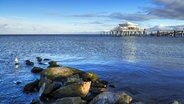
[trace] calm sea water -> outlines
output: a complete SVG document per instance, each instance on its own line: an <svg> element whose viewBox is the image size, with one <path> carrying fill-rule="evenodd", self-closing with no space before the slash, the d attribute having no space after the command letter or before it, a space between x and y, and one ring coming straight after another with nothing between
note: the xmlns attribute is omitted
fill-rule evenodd
<svg viewBox="0 0 184 104"><path fill-rule="evenodd" d="M149 104L167 104L173 100L177 100L184 103L184 38L162 37L116 37L94 36L0 36L0 104L29 104L32 99L38 96L37 93L29 94L23 94L22 91L24 85L29 82L40 77L30 72L32 67L29 67L24 64L24 60L29 59L36 63L35 57L39 56L52 59L58 61L59 64L67 66L72 66L87 71L92 71L98 73L102 79L108 80L112 84L116 86L116 88L110 90L117 91L125 91L130 93L135 99L143 101ZM19 68L15 68L14 63L15 56L19 58L21 64ZM19 85L16 85L14 81L19 81L23 82ZM36 66L47 67L46 65L40 65L36 64Z"/></svg>

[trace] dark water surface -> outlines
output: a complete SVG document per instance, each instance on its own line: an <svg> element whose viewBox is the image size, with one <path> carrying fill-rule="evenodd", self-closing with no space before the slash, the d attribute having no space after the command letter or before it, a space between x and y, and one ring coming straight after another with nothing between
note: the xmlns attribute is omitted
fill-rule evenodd
<svg viewBox="0 0 184 104"><path fill-rule="evenodd" d="M23 94L22 91L24 85L30 81L37 79L39 75L32 74L30 71L32 67L28 67L24 65L24 60L29 59L36 63L35 57L39 56L52 59L58 61L59 64L68 66L72 66L87 71L92 71L98 73L102 79L105 79L116 86L116 88L111 90L118 91L124 91L129 92L135 99L142 100L148 104L167 104L175 99L184 103L184 38L162 37L116 37L94 36L0 36L0 104L29 104L32 99L38 96L37 93L29 94ZM19 68L15 68L14 63L15 56L19 58L21 64ZM19 81L23 82L19 85L16 85L14 81ZM48 66L39 65L44 68Z"/></svg>

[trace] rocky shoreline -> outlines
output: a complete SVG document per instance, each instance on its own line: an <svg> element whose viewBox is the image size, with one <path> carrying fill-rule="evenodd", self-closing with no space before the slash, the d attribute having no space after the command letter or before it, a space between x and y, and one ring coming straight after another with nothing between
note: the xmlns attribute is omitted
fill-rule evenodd
<svg viewBox="0 0 184 104"><path fill-rule="evenodd" d="M101 80L98 75L92 72L85 72L81 70L75 68L64 66L62 66L58 65L56 61L50 61L50 59L42 59L41 57L37 57L37 60L41 65L43 60L47 60L49 65L46 69L40 68L33 65L35 64L29 60L25 61L26 65L30 66L35 66L32 69L31 72L36 74L40 74L40 79L38 79L32 82L30 82L24 86L23 91L24 93L29 94L34 92L38 92L39 99L34 99L29 103L34 104L145 104L142 102L136 101L135 99L126 93L122 91L123 92L110 92L108 91L109 87L111 87L115 88L115 86L113 85L108 85L108 81L104 80ZM178 103L172 103L175 104L180 104Z"/></svg>

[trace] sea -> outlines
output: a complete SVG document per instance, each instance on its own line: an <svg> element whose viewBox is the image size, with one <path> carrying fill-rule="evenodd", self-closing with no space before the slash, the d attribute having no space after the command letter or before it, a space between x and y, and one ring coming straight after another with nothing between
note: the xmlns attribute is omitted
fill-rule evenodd
<svg viewBox="0 0 184 104"><path fill-rule="evenodd" d="M25 60L30 60L34 62L36 66L46 68L48 63L44 62L45 64L40 65L36 60L36 57L48 58L57 61L59 65L65 66L69 66L73 67L89 72L94 72L98 74L100 78L108 81L110 85L114 85L116 88L109 88L109 91L119 92L122 91L126 92L132 96L136 101L141 101L147 104L167 104L171 103L176 100L184 104L184 37L155 37L151 36L143 37L130 36L120 37L107 36L93 35L77 35L1 35L0 38L0 104L30 104L33 98L38 98L38 93L26 94L22 92L23 88L26 84L39 78L39 74L35 74L31 73L32 66L25 66ZM20 65L15 67L15 58L19 58ZM16 82L21 82L21 84L17 85Z"/></svg>

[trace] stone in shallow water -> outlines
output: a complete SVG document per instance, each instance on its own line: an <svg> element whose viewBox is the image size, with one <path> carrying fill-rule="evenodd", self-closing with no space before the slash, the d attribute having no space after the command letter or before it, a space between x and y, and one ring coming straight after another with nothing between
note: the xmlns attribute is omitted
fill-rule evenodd
<svg viewBox="0 0 184 104"><path fill-rule="evenodd" d="M23 90L23 92L27 93L32 92L38 91L39 87L38 84L39 86L39 80L36 80L36 81L28 83L29 84L26 84Z"/></svg>
<svg viewBox="0 0 184 104"><path fill-rule="evenodd" d="M33 67L31 71L33 73L39 73L43 71L45 69L38 67Z"/></svg>
<svg viewBox="0 0 184 104"><path fill-rule="evenodd" d="M85 104L85 101L82 100L81 97L64 97L66 98L62 98L55 101L57 102L54 104Z"/></svg>
<svg viewBox="0 0 184 104"><path fill-rule="evenodd" d="M40 62L43 60L41 57L36 57L37 61Z"/></svg>
<svg viewBox="0 0 184 104"><path fill-rule="evenodd" d="M117 97L115 93L109 92L104 92L100 94L95 97L89 104L115 104L116 100L117 102Z"/></svg>
<svg viewBox="0 0 184 104"><path fill-rule="evenodd" d="M132 97L127 94L124 92L119 92L121 93L117 93L116 95L118 99L116 102L116 104L130 104L132 100Z"/></svg>
<svg viewBox="0 0 184 104"><path fill-rule="evenodd" d="M124 92L120 93L105 92L104 92L100 94L95 97L89 104L130 104L132 100L132 97L131 97L125 93Z"/></svg>
<svg viewBox="0 0 184 104"><path fill-rule="evenodd" d="M31 66L33 66L35 64L29 60L27 60L25 61L26 65Z"/></svg>
<svg viewBox="0 0 184 104"><path fill-rule="evenodd" d="M60 67L60 65L58 65L56 61L51 61L47 63L49 64L48 68L55 67Z"/></svg>

